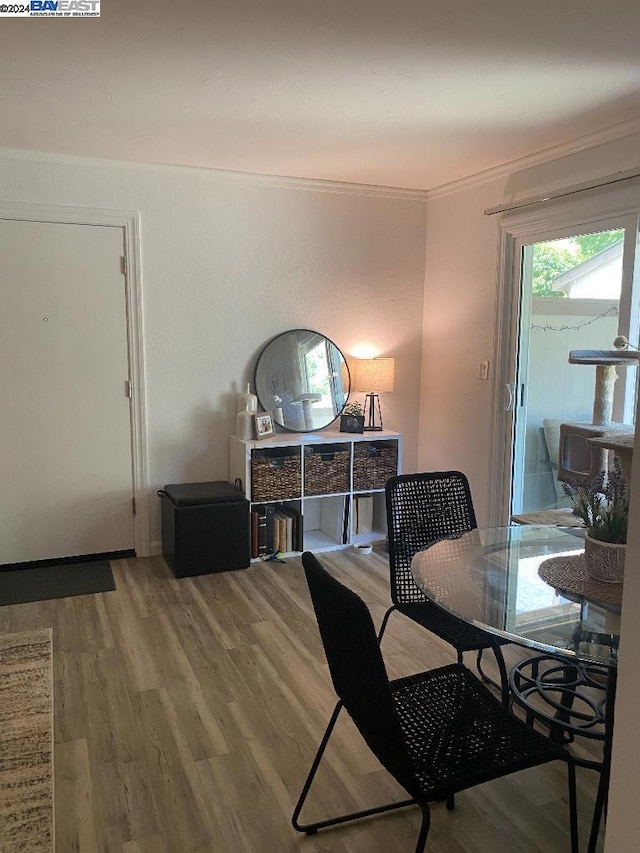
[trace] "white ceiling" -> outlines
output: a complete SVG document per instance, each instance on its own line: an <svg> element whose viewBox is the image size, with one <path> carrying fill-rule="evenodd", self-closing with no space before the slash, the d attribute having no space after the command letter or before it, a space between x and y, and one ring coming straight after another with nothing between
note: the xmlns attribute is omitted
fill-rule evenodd
<svg viewBox="0 0 640 853"><path fill-rule="evenodd" d="M640 3L636 0L343 0L161 0L145 3L131 0L102 0L100 19L3 19L0 28L0 147L113 159L209 167L263 174L429 189L640 116Z"/></svg>

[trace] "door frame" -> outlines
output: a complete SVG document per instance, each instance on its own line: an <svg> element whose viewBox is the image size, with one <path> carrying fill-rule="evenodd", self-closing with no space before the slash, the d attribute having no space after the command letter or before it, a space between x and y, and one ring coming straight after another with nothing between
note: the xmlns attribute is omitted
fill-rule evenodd
<svg viewBox="0 0 640 853"><path fill-rule="evenodd" d="M513 419L506 410L508 400L507 385L514 382L518 354L520 303L520 244L544 241L561 230L582 232L592 226L597 229L608 220L618 220L640 214L640 186L635 182L626 187L607 187L584 192L570 199L555 200L551 199L534 204L529 208L503 214L498 224L497 291L495 322L494 357L495 370L492 391L492 411L490 465L490 481L493 485L490 496L489 523L493 526L509 524L512 455ZM631 311L631 305L623 307L621 302L621 311ZM629 250L628 241L625 241L625 253ZM637 292L633 300L637 303Z"/></svg>
<svg viewBox="0 0 640 853"><path fill-rule="evenodd" d="M147 439L141 274L140 214L134 211L29 203L0 201L0 219L48 223L118 227L122 229L125 262L126 266L124 271L125 285L127 341L130 378L132 384L130 414L133 497L135 501L135 511L133 515L134 547L138 557L150 555L149 503L148 498L148 446Z"/></svg>

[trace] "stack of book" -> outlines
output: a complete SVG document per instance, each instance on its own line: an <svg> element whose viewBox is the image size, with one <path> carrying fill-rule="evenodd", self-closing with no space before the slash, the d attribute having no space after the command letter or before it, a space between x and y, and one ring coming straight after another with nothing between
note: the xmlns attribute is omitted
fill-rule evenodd
<svg viewBox="0 0 640 853"><path fill-rule="evenodd" d="M254 505L251 512L251 557L255 558L281 552L303 551L303 529L302 516L299 510L290 505L269 503L262 505Z"/></svg>

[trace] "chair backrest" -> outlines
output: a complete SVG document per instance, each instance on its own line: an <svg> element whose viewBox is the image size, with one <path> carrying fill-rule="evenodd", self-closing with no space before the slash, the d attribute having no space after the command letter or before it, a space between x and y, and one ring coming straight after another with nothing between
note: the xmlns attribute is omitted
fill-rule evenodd
<svg viewBox="0 0 640 853"><path fill-rule="evenodd" d="M406 474L393 477L386 483L386 504L389 552L391 598L394 604L418 603L427 599L414 582L411 572L411 559L417 551L428 547L438 540L459 535L477 528L476 519L468 481L465 475L458 471L434 472Z"/></svg>
<svg viewBox="0 0 640 853"><path fill-rule="evenodd" d="M361 598L328 573L311 552L305 552L302 557L307 581L334 688L367 744L381 763L414 798L419 790L406 749L404 738L394 707L388 679L370 612Z"/></svg>

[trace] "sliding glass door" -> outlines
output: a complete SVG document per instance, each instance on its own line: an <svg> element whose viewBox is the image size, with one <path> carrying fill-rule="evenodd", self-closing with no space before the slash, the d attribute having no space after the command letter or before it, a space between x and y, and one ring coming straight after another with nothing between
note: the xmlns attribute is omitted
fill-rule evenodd
<svg viewBox="0 0 640 853"><path fill-rule="evenodd" d="M639 288L634 286L638 237L638 215L629 215L590 223L588 227L561 228L514 241L512 280L518 291L512 305L512 342L504 391L505 429L505 475L508 479L508 517L567 506L567 501L557 477L560 423L592 423L595 383L595 367L568 363L571 349L613 349L613 340L621 334L637 347L639 342ZM613 421L634 427L637 378L635 367L619 367L614 395Z"/></svg>

